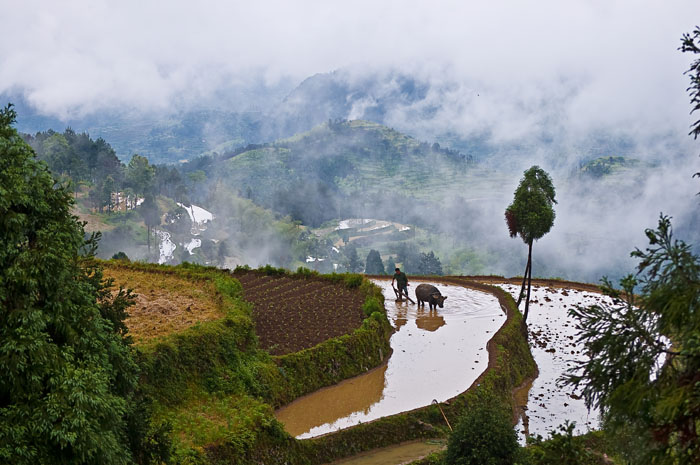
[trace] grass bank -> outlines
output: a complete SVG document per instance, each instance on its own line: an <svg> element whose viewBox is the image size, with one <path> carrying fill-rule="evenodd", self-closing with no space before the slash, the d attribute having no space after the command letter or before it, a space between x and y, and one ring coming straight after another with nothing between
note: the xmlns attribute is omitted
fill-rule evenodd
<svg viewBox="0 0 700 465"><path fill-rule="evenodd" d="M363 310L367 316L360 326L349 334L334 338L300 352L274 357L259 347L250 304L243 299L241 284L226 270L187 264L175 267L115 261L104 262L106 274L115 280L115 284L128 287L129 278L144 290L159 283L173 291L171 304L176 307L185 294L220 317L209 319L193 319L190 323L138 338L136 346L144 391L153 399L156 420L170 422L177 447L176 461L183 463L257 463L251 460L269 445L293 441L274 417L272 408L286 403L301 395L359 374L380 364L390 353L388 340L392 330L386 318L381 290L359 275L319 275L303 268L294 273L269 267L256 271L260 273L284 273L301 283L310 279L342 284L365 296Z"/></svg>
<svg viewBox="0 0 700 465"><path fill-rule="evenodd" d="M376 448L416 439L447 436L448 430L438 405L432 405L349 428L317 438L299 441L288 437L269 438L246 457L247 463L316 465L326 463ZM455 424L459 416L482 398L485 392L493 394L504 402L512 403L512 390L535 373L536 367L528 346L521 316L511 296L499 288L479 283L463 278L441 278L445 282L466 286L495 295L507 317L505 322L488 343L489 361L488 367L467 391L440 405L451 424ZM233 456L226 445L213 445L208 452L215 463L230 463Z"/></svg>

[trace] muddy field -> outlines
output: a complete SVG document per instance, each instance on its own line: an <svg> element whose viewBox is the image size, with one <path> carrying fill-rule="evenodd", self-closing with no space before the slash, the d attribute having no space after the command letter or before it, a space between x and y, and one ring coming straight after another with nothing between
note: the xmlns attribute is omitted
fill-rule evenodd
<svg viewBox="0 0 700 465"><path fill-rule="evenodd" d="M332 283L326 280L315 278L292 278L284 276L269 276L253 271L234 274L243 286L245 300L254 305L253 317L261 346L274 355L281 355L312 347L328 339L350 333L360 326L365 316L361 309L365 298L359 291L346 288L343 283Z"/></svg>
<svg viewBox="0 0 700 465"><path fill-rule="evenodd" d="M387 364L369 372L301 398L277 411L276 415L289 433L299 438L314 437L361 423L428 405L435 399L442 402L464 392L489 365L487 342L507 319L495 296L459 285L438 283L431 280L447 297L444 308L431 311L406 302L396 302L390 281L385 278L374 282L383 288L389 320L395 330L390 342L393 351ZM411 281L411 292L421 281Z"/></svg>
<svg viewBox="0 0 700 465"><path fill-rule="evenodd" d="M589 292L587 287L579 286L554 287L561 284L555 282L539 281L536 285L533 280L532 291L528 321L528 334L532 353L539 368L539 375L532 383L528 392L524 393L526 404L519 415L517 429L521 443L525 443L526 436L539 434L545 437L566 420L576 423L575 433L580 435L599 427L599 418L597 412L588 410L581 395L570 386L561 385L560 377L577 362L587 359L584 347L576 341L577 334L576 323L568 314L568 310L576 306L586 306L612 303L610 298L596 292ZM520 290L520 285L507 283L499 285L516 298Z"/></svg>

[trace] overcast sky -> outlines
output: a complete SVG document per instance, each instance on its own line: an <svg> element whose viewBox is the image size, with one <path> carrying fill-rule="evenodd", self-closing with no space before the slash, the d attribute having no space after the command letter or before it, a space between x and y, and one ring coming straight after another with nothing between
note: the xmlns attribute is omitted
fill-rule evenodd
<svg viewBox="0 0 700 465"><path fill-rule="evenodd" d="M459 102L467 91L483 96L483 113L463 114L464 104L456 105L449 115L467 127L478 119L484 125L506 113L522 112L505 131L527 131L533 108L559 106L554 115L563 114L573 130L602 126L638 126L638 130L686 131L690 122L686 70L692 58L677 51L681 35L700 23L700 0L643 1L599 0L591 1L364 1L169 1L62 1L0 0L4 37L0 44L0 92L22 92L35 107L55 116L75 116L103 107L166 108L175 100L205 96L222 86L259 79L273 85L284 76L299 80L313 74L347 67L359 72L398 68L433 82L458 86L451 98Z"/></svg>

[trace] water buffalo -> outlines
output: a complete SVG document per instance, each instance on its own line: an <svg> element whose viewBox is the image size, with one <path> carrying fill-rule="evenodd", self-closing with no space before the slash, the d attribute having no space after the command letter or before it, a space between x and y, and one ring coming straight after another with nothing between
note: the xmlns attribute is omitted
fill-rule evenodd
<svg viewBox="0 0 700 465"><path fill-rule="evenodd" d="M421 284L416 287L415 292L416 298L419 306L424 306L425 302L429 302L429 309L437 309L437 307L443 308L443 304L447 296L442 296L439 290L435 286L427 284Z"/></svg>

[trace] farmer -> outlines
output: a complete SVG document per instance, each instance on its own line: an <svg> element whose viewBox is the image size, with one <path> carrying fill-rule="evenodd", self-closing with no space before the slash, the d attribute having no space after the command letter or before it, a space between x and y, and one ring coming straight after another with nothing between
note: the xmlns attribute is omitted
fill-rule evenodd
<svg viewBox="0 0 700 465"><path fill-rule="evenodd" d="M392 288L395 280L397 285L398 291L398 300L401 301L402 293L408 298L408 292L407 288L408 284L408 280L405 273L401 272L400 268L395 268L395 273L392 278Z"/></svg>

